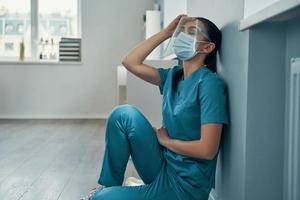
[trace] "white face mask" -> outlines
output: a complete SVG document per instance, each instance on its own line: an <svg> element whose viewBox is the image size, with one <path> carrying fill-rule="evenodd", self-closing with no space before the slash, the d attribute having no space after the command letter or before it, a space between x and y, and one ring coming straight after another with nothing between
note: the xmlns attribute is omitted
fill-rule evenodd
<svg viewBox="0 0 300 200"><path fill-rule="evenodd" d="M175 38L173 47L174 49L174 51L177 57L182 60L188 60L192 58L198 54L198 53L202 53L201 52L197 50L195 45L201 42L204 43L210 43L207 41L196 41L196 39L188 34L183 32L180 32L176 38Z"/></svg>

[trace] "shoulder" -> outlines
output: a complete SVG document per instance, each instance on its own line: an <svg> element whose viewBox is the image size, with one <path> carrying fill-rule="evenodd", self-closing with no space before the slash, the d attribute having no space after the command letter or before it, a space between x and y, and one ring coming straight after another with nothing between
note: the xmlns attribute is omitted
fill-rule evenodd
<svg viewBox="0 0 300 200"><path fill-rule="evenodd" d="M166 86L170 87L170 83L172 82L172 77L174 73L178 68L178 66L174 66L166 68L164 67L159 67L158 70L160 78L161 82L160 80L159 91L160 89L160 94L161 94L165 93L163 91L165 87L166 89L165 85L168 85Z"/></svg>
<svg viewBox="0 0 300 200"><path fill-rule="evenodd" d="M176 65L172 67L171 66L170 70L172 74L173 74L182 69L182 66L178 65Z"/></svg>
<svg viewBox="0 0 300 200"><path fill-rule="evenodd" d="M159 73L160 73L160 75L165 77L166 78L172 76L178 71L180 70L180 66L176 65L175 66L167 67L161 67L157 68Z"/></svg>
<svg viewBox="0 0 300 200"><path fill-rule="evenodd" d="M181 67L177 65L174 66L168 67L159 67L157 68L159 72L163 72L167 73L171 72L172 73L176 71Z"/></svg>
<svg viewBox="0 0 300 200"><path fill-rule="evenodd" d="M226 89L226 85L224 81L218 74L214 73L208 69L207 69L205 73L203 75L199 80L199 89L212 91L213 90L220 90L225 91Z"/></svg>

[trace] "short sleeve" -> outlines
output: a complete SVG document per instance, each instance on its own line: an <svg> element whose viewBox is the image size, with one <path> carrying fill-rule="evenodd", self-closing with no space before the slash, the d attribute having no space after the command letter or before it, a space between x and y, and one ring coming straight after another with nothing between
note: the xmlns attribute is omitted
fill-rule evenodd
<svg viewBox="0 0 300 200"><path fill-rule="evenodd" d="M160 82L159 89L161 96L163 93L163 89L167 78L168 72L169 72L171 68L157 68L160 76Z"/></svg>
<svg viewBox="0 0 300 200"><path fill-rule="evenodd" d="M227 94L225 85L223 81L219 79L209 79L202 82L201 86L199 85L200 90L199 90L200 112L200 123L201 125L207 123L220 123L229 124L229 115L227 105Z"/></svg>

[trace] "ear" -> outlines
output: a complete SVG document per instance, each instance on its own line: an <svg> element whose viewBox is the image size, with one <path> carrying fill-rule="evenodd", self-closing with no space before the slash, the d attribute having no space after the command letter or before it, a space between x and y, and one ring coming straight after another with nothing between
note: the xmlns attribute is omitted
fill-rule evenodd
<svg viewBox="0 0 300 200"><path fill-rule="evenodd" d="M212 50L213 52L215 48L215 44L212 42L205 44L204 47L204 51L208 53L208 54L212 52Z"/></svg>
<svg viewBox="0 0 300 200"><path fill-rule="evenodd" d="M200 43L199 45L199 49L201 52L209 54L210 53L215 49L215 44L211 42L209 43Z"/></svg>

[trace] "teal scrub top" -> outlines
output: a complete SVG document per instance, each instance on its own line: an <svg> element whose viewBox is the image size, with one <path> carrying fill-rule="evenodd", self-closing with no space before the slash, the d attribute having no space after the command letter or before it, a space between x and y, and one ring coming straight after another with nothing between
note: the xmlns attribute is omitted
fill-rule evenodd
<svg viewBox="0 0 300 200"><path fill-rule="evenodd" d="M221 78L204 65L192 72L186 79L180 78L176 92L172 91L173 74L178 70L183 69L183 65L178 65L170 68L158 68L161 82L159 86L159 91L162 96L162 126L167 129L170 138L186 141L201 139L201 125L208 123L220 123L229 124L229 118L227 106L227 96L225 84ZM176 185L175 189L178 195L187 195L182 199L200 199L209 193L212 187L215 188L215 175L218 152L212 160L196 158L183 155L174 152L164 147L164 156L167 162L167 172Z"/></svg>

